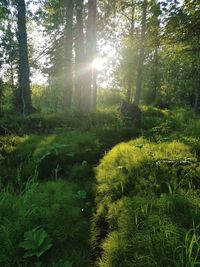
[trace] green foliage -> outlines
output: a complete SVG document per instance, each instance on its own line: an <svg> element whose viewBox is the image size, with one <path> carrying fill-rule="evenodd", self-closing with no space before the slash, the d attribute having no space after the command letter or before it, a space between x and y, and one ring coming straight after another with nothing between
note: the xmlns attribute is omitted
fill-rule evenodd
<svg viewBox="0 0 200 267"><path fill-rule="evenodd" d="M188 146L176 141L153 143L141 138L130 142L119 144L106 154L96 169L97 189L97 194L96 199L97 209L94 218L92 243L94 247L94 251L102 250L101 258L98 262L98 266L103 267L121 266L125 267L136 266L195 266L199 261L199 248L197 244L199 237L198 225L200 218L199 196L196 190L200 187L196 177L200 175L195 174L199 169L199 164L196 157L192 154ZM104 231L100 228L104 227Z"/></svg>
<svg viewBox="0 0 200 267"><path fill-rule="evenodd" d="M125 197L111 205L111 207L108 212L107 219L110 226L108 235L103 243L103 254L98 266L104 267L119 266L124 266L126 267L133 266L195 266L194 263L198 265L198 259L199 255L197 242L199 237L198 231L198 227L192 228L192 218L190 218L191 226L190 224L191 230L186 229L180 218L174 221L173 217L178 210L170 210L168 202L169 200L172 205L173 200L168 196L164 196L159 199L150 199L147 197L133 197L129 198ZM189 201L188 197L182 196L185 200ZM195 211L195 205L190 207ZM182 202L182 209L184 206L184 202ZM195 236L191 235L195 232ZM174 196L174 199L179 196ZM190 255L190 260L188 257Z"/></svg>
<svg viewBox="0 0 200 267"><path fill-rule="evenodd" d="M123 97L122 92L118 90L100 89L98 93L97 103L97 107L100 108L109 108L114 106L115 107L119 106L121 101L122 101Z"/></svg>
<svg viewBox="0 0 200 267"><path fill-rule="evenodd" d="M199 258L199 240L200 202L198 193L200 172L199 158L200 154L198 118L192 111L179 108L172 110L160 110L154 107L148 107L142 106L142 132L145 137L124 143L120 143L108 152L111 147L121 140L125 140L138 135L141 131L123 120L117 112L107 109L84 116L85 121L81 121L78 114L74 117L68 114L65 121L64 115L31 116L21 121L21 133L26 132L28 127L32 128L29 132L42 133L42 129L34 130L40 119L45 132L50 134L41 134L0 137L0 166L1 172L0 215L0 265L10 267L15 266L26 267L31 265L38 266L67 266L80 267L91 266L89 240L93 251L92 259L97 259L96 264L101 267L164 266L198 266ZM16 124L16 130L18 122L5 117L0 119L9 125ZM96 170L96 184L93 180L94 174L93 167L104 154L104 156ZM49 243L52 249L46 249L45 240L43 230L51 239ZM31 242L33 234L40 243L43 238L41 246L37 246L37 242ZM25 232L30 234L29 239L22 242ZM24 249L31 256L24 259ZM91 237L90 233L92 212L93 216ZM96 194L96 207L94 211L94 200ZM27 246L35 246L35 252ZM23 251L19 246L20 242L23 246ZM60 178L68 180L60 181ZM50 178L54 180L47 182Z"/></svg>
<svg viewBox="0 0 200 267"><path fill-rule="evenodd" d="M183 180L180 174L185 170L185 165L189 164L190 166L196 162L195 158L191 153L189 148L185 145L175 141L171 143L166 142L157 144L155 143L150 143L146 140L142 139L137 140L126 143L122 143L115 147L102 159L101 163L97 168L97 180L99 184L98 191L100 198L108 196L108 195L114 199L119 198L123 195L139 193L140 194L153 192L159 194L162 192L167 192L166 183L171 183L175 186L176 183L181 183L186 185L189 181ZM191 159L191 162L187 162L187 159Z"/></svg>
<svg viewBox="0 0 200 267"><path fill-rule="evenodd" d="M6 183L14 183L17 187L16 178L18 172L22 184L35 175L35 171L38 172L38 177L42 179L50 179L55 173L56 168L59 176L62 172L62 177L73 178L77 180L84 179L85 175L92 173L91 168L86 164L81 163L86 162L94 163L98 158L101 151L101 145L97 138L93 134L70 133L66 134L58 134L43 136L5 137L0 138L0 154L1 156L0 161L2 181ZM83 174L78 174L78 169L83 171ZM9 167L10 169L9 178L7 171Z"/></svg>
<svg viewBox="0 0 200 267"><path fill-rule="evenodd" d="M73 267L73 264L71 262L67 261L63 262L65 261L60 260L58 264L53 265L52 267Z"/></svg>
<svg viewBox="0 0 200 267"><path fill-rule="evenodd" d="M40 257L48 250L52 247L51 239L48 234L44 229L36 227L37 228L35 228L24 233L24 241L19 244L19 247L24 248L26 252L24 256L24 258L35 256L39 258Z"/></svg>
<svg viewBox="0 0 200 267"><path fill-rule="evenodd" d="M87 266L88 252L89 227L88 220L81 211L87 202L87 198L82 198L81 203L77 197L77 192L88 192L70 182L53 181L40 184L34 183L27 184L26 190L19 195L15 195L10 192L1 192L0 197L0 211L1 215L0 222L0 237L1 241L0 248L0 265L5 266L26 266L31 262L36 262L38 257L44 266L51 266L52 262L58 263L61 258L64 264L65 261L73 262L73 267ZM19 247L19 245L25 249L25 254ZM24 235L24 241L22 241Z"/></svg>

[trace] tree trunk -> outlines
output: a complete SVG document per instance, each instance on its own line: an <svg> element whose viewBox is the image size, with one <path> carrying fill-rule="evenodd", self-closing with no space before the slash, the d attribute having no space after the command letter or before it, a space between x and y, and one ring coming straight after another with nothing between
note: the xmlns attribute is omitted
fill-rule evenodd
<svg viewBox="0 0 200 267"><path fill-rule="evenodd" d="M88 77L87 96L88 102L87 104L89 109L90 109L90 104L94 110L96 107L97 87L96 81L97 75L96 69L92 68L92 63L96 57L97 36L97 0L88 0L88 17L87 34L86 55L89 64Z"/></svg>
<svg viewBox="0 0 200 267"><path fill-rule="evenodd" d="M131 19L130 36L130 42L132 48L134 44L134 40L135 24L135 0L132 0L131 3ZM133 79L128 78L127 85L126 100L129 104L130 103L132 102L133 86L132 82L131 80ZM133 76L134 72L132 69L132 74Z"/></svg>
<svg viewBox="0 0 200 267"><path fill-rule="evenodd" d="M30 80L30 71L28 59L28 46L27 42L26 21L26 13L25 0L17 0L17 19L18 33L19 55L19 67L18 72L19 94L19 111L23 113L24 115L32 111L31 97Z"/></svg>
<svg viewBox="0 0 200 267"><path fill-rule="evenodd" d="M139 58L138 66L137 77L136 88L134 101L136 105L139 105L141 95L142 85L142 81L143 69L144 61L145 43L146 23L147 17L147 7L148 3L147 0L144 0L143 2L142 21L141 38L141 44Z"/></svg>
<svg viewBox="0 0 200 267"><path fill-rule="evenodd" d="M199 77L200 69L200 53L199 49L198 49L196 57L197 57L197 61L195 74L196 78L195 76L197 83L195 93L195 100L194 109L196 113L200 113L200 81ZM199 48L200 46L200 37L198 34L197 39L197 44Z"/></svg>
<svg viewBox="0 0 200 267"><path fill-rule="evenodd" d="M84 41L83 20L83 0L76 0L76 27L75 48L75 85L74 102L76 109L80 111L84 111L85 110L84 103L84 99L85 79L86 72L85 67L85 50Z"/></svg>
<svg viewBox="0 0 200 267"><path fill-rule="evenodd" d="M129 79L128 81L127 88L126 97L126 101L129 103L131 103L131 100L132 96L131 98L132 92L132 81L131 83Z"/></svg>
<svg viewBox="0 0 200 267"><path fill-rule="evenodd" d="M72 52L73 46L73 9L74 5L73 0L67 0L69 1L64 0L66 1L66 18L65 22L64 39L64 109L69 109L71 108L72 96L73 85L72 60L73 56Z"/></svg>
<svg viewBox="0 0 200 267"><path fill-rule="evenodd" d="M155 48L154 55L154 67L153 72L154 70L153 84L153 88L154 86L153 91L152 102L156 102L155 101L157 98L157 96L160 84L159 79L159 65L158 50L159 44L157 43Z"/></svg>
<svg viewBox="0 0 200 267"><path fill-rule="evenodd" d="M154 11L153 15L154 21L153 25L154 29L154 35L155 35L153 39L154 39L154 57L153 76L153 89L152 102L154 102L157 100L157 96L160 88L160 84L159 69L159 55L160 39L159 35L160 31L160 22L159 17L161 13L160 9L160 5L156 0L154 3Z"/></svg>
<svg viewBox="0 0 200 267"><path fill-rule="evenodd" d="M135 28L135 0L132 0L131 3L132 10L131 13L131 27L130 31L131 39L132 44L133 44L133 40Z"/></svg>

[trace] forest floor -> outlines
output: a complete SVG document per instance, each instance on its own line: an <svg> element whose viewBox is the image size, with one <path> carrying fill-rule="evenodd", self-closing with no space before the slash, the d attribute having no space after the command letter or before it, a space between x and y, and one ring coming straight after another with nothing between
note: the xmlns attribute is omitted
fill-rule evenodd
<svg viewBox="0 0 200 267"><path fill-rule="evenodd" d="M17 266L80 267L92 266L105 267L174 266L187 267L200 266L200 198L199 194L200 178L200 123L199 116L194 114L192 110L181 108L170 110L161 110L151 107L142 107L142 118L141 125L136 127L131 121L124 120L115 109L105 109L86 115L74 113L43 115L39 114L23 117L7 115L0 119L0 124L8 130L8 135L0 137L0 266L11 267Z"/></svg>

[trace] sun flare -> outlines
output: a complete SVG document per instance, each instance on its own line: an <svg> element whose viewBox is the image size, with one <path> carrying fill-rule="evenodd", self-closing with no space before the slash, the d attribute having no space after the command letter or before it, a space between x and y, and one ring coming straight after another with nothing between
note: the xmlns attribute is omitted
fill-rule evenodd
<svg viewBox="0 0 200 267"><path fill-rule="evenodd" d="M103 69L105 66L105 59L100 57L97 57L93 60L92 65L93 69L95 69L99 71L103 70Z"/></svg>

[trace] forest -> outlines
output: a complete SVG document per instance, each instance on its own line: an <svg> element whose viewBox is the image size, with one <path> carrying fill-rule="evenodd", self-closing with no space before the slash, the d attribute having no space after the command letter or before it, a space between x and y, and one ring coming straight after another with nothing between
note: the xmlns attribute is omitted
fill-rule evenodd
<svg viewBox="0 0 200 267"><path fill-rule="evenodd" d="M0 266L7 267L200 267L200 0L0 0Z"/></svg>

